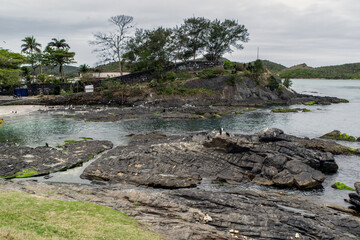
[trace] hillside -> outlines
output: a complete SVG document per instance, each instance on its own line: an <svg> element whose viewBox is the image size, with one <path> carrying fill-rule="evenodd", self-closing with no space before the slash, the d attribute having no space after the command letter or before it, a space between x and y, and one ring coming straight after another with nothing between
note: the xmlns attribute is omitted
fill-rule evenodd
<svg viewBox="0 0 360 240"><path fill-rule="evenodd" d="M279 72L280 77L285 78L287 77L292 78L313 78L336 79L360 79L360 63L353 63L351 64L345 64L341 65L329 66L313 68L309 67L305 64L298 65L290 68L285 69Z"/></svg>
<svg viewBox="0 0 360 240"><path fill-rule="evenodd" d="M275 73L277 73L284 70L285 68L286 70L286 67L280 64L273 62L272 62L268 60L261 60L265 69L266 67L270 72Z"/></svg>

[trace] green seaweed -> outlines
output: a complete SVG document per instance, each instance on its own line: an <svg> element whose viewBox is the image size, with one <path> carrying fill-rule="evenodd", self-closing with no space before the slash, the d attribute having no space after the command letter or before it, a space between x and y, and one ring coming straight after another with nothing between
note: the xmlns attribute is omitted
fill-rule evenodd
<svg viewBox="0 0 360 240"><path fill-rule="evenodd" d="M87 140L93 140L93 138L89 137L79 137L82 139L86 141Z"/></svg>
<svg viewBox="0 0 360 240"><path fill-rule="evenodd" d="M34 170L24 169L24 170L17 172L13 175L11 176L0 176L0 178L4 179L21 178L26 178L31 177L37 174L38 172Z"/></svg>
<svg viewBox="0 0 360 240"><path fill-rule="evenodd" d="M334 188L341 190L347 190L354 191L354 189L348 186L343 183L339 182L335 182L332 186Z"/></svg>
<svg viewBox="0 0 360 240"><path fill-rule="evenodd" d="M317 102L313 101L308 101L310 102L305 102L304 105L312 105L319 104Z"/></svg>
<svg viewBox="0 0 360 240"><path fill-rule="evenodd" d="M73 144L78 142L80 141L72 140L65 140L64 142L69 144Z"/></svg>

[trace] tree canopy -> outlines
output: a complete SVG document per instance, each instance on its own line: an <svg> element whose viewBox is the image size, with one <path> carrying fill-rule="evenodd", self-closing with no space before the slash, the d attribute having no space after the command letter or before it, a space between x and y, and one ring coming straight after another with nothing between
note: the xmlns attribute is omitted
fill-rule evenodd
<svg viewBox="0 0 360 240"><path fill-rule="evenodd" d="M184 22L180 27L170 28L159 27L152 30L137 29L134 36L126 43L124 58L133 65L132 71L139 71L154 68L164 67L178 60L182 61L186 61L193 57L194 61L201 53L208 61L218 61L224 54L233 52L234 49L242 49L243 45L240 43L249 41L247 30L244 25L240 25L237 21L225 19L223 22L217 19L212 21L202 17L193 17L184 20Z"/></svg>
<svg viewBox="0 0 360 240"><path fill-rule="evenodd" d="M23 64L25 60L24 56L18 53L14 53L8 50L4 49L0 49L0 85L3 86L11 86L19 84L21 79L21 71L20 67L22 63Z"/></svg>
<svg viewBox="0 0 360 240"><path fill-rule="evenodd" d="M74 59L75 53L76 52L71 52L69 51L70 47L66 42L64 39L58 40L55 38L53 38L51 43L50 41L45 49L43 57L46 65L54 67L58 66L59 68L59 73L61 77L64 77L63 70L63 66L66 64L75 63Z"/></svg>

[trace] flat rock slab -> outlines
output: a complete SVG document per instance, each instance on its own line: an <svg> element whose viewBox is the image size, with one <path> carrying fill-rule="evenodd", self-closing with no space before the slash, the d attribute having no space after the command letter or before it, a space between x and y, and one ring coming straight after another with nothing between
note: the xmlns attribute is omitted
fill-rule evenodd
<svg viewBox="0 0 360 240"><path fill-rule="evenodd" d="M359 218L327 208L321 205L314 204L302 198L286 194L266 192L243 191L231 192L221 191L217 192L203 191L195 188L191 189L163 190L121 186L112 187L108 186L99 186L37 182L29 181L5 181L0 179L0 193L11 191L19 191L31 193L43 197L64 200L91 202L115 209L135 218L152 229L162 234L166 239L173 240L231 239L255 239L260 240L277 239L281 240L294 239L334 239L351 240L360 238L360 229Z"/></svg>
<svg viewBox="0 0 360 240"><path fill-rule="evenodd" d="M86 168L81 177L94 181L108 182L112 184L121 183L152 187L169 188L186 188L193 187L199 184L202 178L209 178L215 181L234 183L245 181L252 181L259 184L281 187L293 187L303 189L308 189L320 187L325 178L324 173L335 173L338 168L332 153L324 151L323 148L316 149L314 142L310 149L304 145L312 140L299 138L284 134L280 129L272 129L253 135L240 135L234 136L224 132L214 132L184 137L179 136L165 137L155 137L151 135L134 136L128 146L120 146L110 151ZM322 147L327 142L321 141Z"/></svg>
<svg viewBox="0 0 360 240"><path fill-rule="evenodd" d="M74 167L93 158L96 154L112 148L113 144L109 141L96 141L93 140L89 141L79 141L71 143L67 143L62 146L62 150L46 146L33 148L28 147L3 144L0 145L0 177L3 178L26 177L44 175Z"/></svg>

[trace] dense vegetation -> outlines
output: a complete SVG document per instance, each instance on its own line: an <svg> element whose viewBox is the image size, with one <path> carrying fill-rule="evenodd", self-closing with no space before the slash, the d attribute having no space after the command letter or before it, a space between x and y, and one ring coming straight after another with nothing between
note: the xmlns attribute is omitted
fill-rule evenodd
<svg viewBox="0 0 360 240"><path fill-rule="evenodd" d="M127 30L132 27L133 17L124 15L110 17L109 21L115 25L116 29L110 33L98 33L94 34L95 40L90 42L98 47L95 51L99 53L98 56L106 62L112 61L118 63L118 71L122 73L122 68L125 62L129 64L129 68L134 72L151 69L161 69L174 63L179 62L185 62L191 59L194 60L198 57L202 56L209 61L218 61L225 53L229 53L236 49L243 49L242 42L247 42L249 35L245 26L240 24L236 21L227 19L223 21L217 19L211 20L201 17L193 17L184 20L182 25L171 28L158 27L153 29L136 29L135 34L131 36Z"/></svg>
<svg viewBox="0 0 360 240"><path fill-rule="evenodd" d="M25 57L18 53L14 53L8 50L2 49L0 47L0 87L2 86L15 85L19 83L21 79L21 74L22 72L20 68L21 64L23 64L25 60Z"/></svg>

